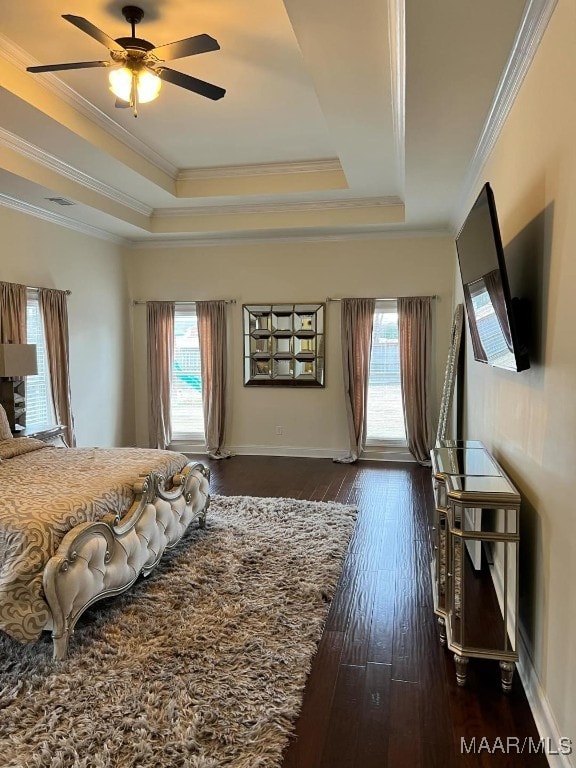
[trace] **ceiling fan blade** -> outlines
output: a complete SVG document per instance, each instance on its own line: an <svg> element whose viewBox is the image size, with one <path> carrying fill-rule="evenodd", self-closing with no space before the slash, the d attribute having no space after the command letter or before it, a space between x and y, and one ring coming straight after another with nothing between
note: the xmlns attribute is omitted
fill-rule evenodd
<svg viewBox="0 0 576 768"><path fill-rule="evenodd" d="M67 70L80 69L98 67L106 67L110 66L110 61L92 61L90 62L80 62L46 65L27 67L27 71L34 73Z"/></svg>
<svg viewBox="0 0 576 768"><path fill-rule="evenodd" d="M161 79L187 89L205 97L215 100L222 98L226 93L225 89L206 82L180 72L164 67L154 71Z"/></svg>
<svg viewBox="0 0 576 768"><path fill-rule="evenodd" d="M111 51L120 52L126 50L124 47L83 17L70 14L64 14L62 17L81 30L105 46Z"/></svg>
<svg viewBox="0 0 576 768"><path fill-rule="evenodd" d="M116 98L114 107L119 108L129 108L131 104L127 101L121 100L123 99Z"/></svg>
<svg viewBox="0 0 576 768"><path fill-rule="evenodd" d="M185 39L154 48L149 52L161 60L171 60L212 51L219 50L220 46L216 40L207 34L201 34L196 36Z"/></svg>

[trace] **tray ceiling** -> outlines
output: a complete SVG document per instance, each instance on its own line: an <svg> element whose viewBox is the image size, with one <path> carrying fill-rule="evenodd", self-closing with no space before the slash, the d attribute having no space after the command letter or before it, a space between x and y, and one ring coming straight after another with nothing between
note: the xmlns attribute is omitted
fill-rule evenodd
<svg viewBox="0 0 576 768"><path fill-rule="evenodd" d="M524 0L486 0L482 3L441 0L434 4L408 0L358 0L355 4L328 0L253 0L248 4L222 0L140 2L146 14L136 34L158 45L205 32L218 39L221 50L168 62L170 67L226 88L225 98L215 102L164 82L158 100L140 107L138 119L127 109L115 109L104 68L36 75L25 72L28 65L107 59L107 49L60 17L67 12L83 16L114 38L130 34L121 12L122 1L69 3L61 0L33 0L6 5L0 26L0 203L127 242L346 233L448 228L524 12ZM57 197L75 203L65 207L47 199Z"/></svg>

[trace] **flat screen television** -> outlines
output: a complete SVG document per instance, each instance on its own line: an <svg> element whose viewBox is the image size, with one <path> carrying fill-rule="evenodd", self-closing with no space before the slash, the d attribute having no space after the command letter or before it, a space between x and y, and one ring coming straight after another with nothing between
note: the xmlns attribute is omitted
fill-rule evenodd
<svg viewBox="0 0 576 768"><path fill-rule="evenodd" d="M526 331L526 323L522 316L525 312L524 302L511 298L494 197L491 187L487 182L481 191L456 238L456 243L474 359L482 363L512 371L521 371L529 368L529 360L522 334Z"/></svg>

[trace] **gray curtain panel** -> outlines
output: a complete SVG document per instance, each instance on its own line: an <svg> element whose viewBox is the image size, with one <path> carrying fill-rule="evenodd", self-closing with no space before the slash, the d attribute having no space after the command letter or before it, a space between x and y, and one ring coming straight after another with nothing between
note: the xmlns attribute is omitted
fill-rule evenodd
<svg viewBox="0 0 576 768"><path fill-rule="evenodd" d="M0 343L26 343L26 317L27 289L24 285L2 282L0 282Z"/></svg>
<svg viewBox="0 0 576 768"><path fill-rule="evenodd" d="M173 302L164 302L148 301L147 306L147 343L148 365L148 412L149 444L151 448L166 449L171 441L171 428L170 407L172 375L174 356L174 326L175 306Z"/></svg>
<svg viewBox="0 0 576 768"><path fill-rule="evenodd" d="M222 300L200 301L196 303L202 376L202 390L205 432L207 451L210 457L218 459L226 458L231 455L223 449L227 414L226 400L227 384L227 331L226 302Z"/></svg>
<svg viewBox="0 0 576 768"><path fill-rule="evenodd" d="M65 291L43 288L38 290L38 300L43 319L46 341L46 349L54 410L57 422L65 427L67 445L73 448L76 444L71 399L69 371L69 335L68 326L67 295Z"/></svg>
<svg viewBox="0 0 576 768"><path fill-rule="evenodd" d="M431 297L405 297L397 299L398 313L401 383L408 447L411 453L420 464L430 465L430 451L433 445L433 438L431 424L429 395L431 384L431 359L432 337Z"/></svg>
<svg viewBox="0 0 576 768"><path fill-rule="evenodd" d="M341 329L342 357L345 397L350 446L350 453L342 458L334 458L337 463L352 463L357 460L365 446L368 388L372 339L373 320L375 308L375 299L365 298L346 298L341 301Z"/></svg>

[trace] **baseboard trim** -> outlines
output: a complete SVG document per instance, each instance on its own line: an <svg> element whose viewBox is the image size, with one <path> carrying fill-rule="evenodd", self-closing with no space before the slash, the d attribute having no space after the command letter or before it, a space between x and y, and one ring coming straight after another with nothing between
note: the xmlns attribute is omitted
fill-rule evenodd
<svg viewBox="0 0 576 768"><path fill-rule="evenodd" d="M334 449L293 446L245 445L225 445L224 449L232 454L243 455L312 458L325 458L332 459L346 457L347 451ZM363 452L360 458L367 461L381 461L411 463L416 462L406 448L390 448L368 449ZM170 445L170 449L186 454L201 454L206 453L206 447L204 442L179 441L175 440Z"/></svg>
<svg viewBox="0 0 576 768"><path fill-rule="evenodd" d="M345 450L291 446L244 445L236 446L225 446L232 454L245 455L253 455L287 457L318 458L342 458L348 454ZM388 450L384 449L364 451L360 458L369 461L414 462L413 458L406 449L393 448Z"/></svg>
<svg viewBox="0 0 576 768"><path fill-rule="evenodd" d="M546 739L545 744L551 748L546 755L550 768L574 768L574 764L571 760L569 755L551 753L560 751L560 737L568 738L560 733L549 701L538 677L528 650L525 634L520 625L519 630L519 661L517 667L536 726L541 739Z"/></svg>
<svg viewBox="0 0 576 768"><path fill-rule="evenodd" d="M287 446L246 445L245 445L238 446L228 446L227 448L232 454L245 455L270 456L287 457L318 458L327 458L332 459L335 457L345 456L345 452L322 448L318 448Z"/></svg>

